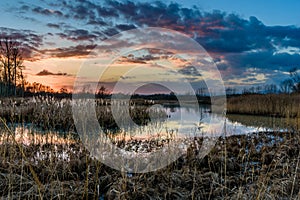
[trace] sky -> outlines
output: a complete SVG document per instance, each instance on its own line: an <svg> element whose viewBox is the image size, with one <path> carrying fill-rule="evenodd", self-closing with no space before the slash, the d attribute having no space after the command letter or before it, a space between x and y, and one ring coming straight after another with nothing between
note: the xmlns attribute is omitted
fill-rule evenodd
<svg viewBox="0 0 300 200"><path fill-rule="evenodd" d="M22 42L26 79L30 82L38 82L58 90L63 87L72 92L75 79L88 84L98 81L112 91L118 81L124 87L119 91L137 87L142 83L150 85L142 90L155 91L160 91L153 83L162 82L167 85L166 80L178 88L188 81L194 89L202 87L203 82L217 82L219 72L225 87L241 88L269 84L280 84L283 80L289 77L289 70L296 67L300 67L300 29L300 2L295 0L285 1L276 0L272 1L257 1L218 0L204 1L200 0L152 1L141 0L137 1L101 0L32 0L20 1L0 0L0 37L8 37ZM144 35L140 36L132 31L139 28L150 28L148 27L166 28L170 33L158 34L158 38L163 37L172 38L172 42L168 45L155 42L157 38ZM97 81L93 70L104 69L105 60L121 49L125 51L128 46L137 49L119 56ZM193 40L203 48L197 61L192 47L188 47L185 39L176 40L177 32ZM172 53L165 51L156 51L160 48L167 49L172 45L178 49L173 49ZM152 41L153 45L145 49L141 49L146 41ZM76 78L83 67L87 72L84 77ZM87 60L96 59L98 64L91 67ZM125 30L132 32L116 38L115 34L122 34Z"/></svg>

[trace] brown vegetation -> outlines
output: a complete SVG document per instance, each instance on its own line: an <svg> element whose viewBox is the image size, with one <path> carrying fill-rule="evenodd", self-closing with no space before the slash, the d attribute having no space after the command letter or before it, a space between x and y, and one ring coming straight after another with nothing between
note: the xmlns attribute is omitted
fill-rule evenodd
<svg viewBox="0 0 300 200"><path fill-rule="evenodd" d="M20 135L16 135L15 131L2 120L0 124L0 193L2 198L7 199L156 199L286 199L297 198L300 194L299 170L300 148L300 137L298 131L262 133L224 137L220 137L215 146L207 156L200 158L198 153L204 138L196 138L191 144L186 154L180 157L177 161L162 169L150 173L138 174L123 173L112 169L91 157L80 141L72 135L63 135L64 142L54 142L60 135L49 135L44 142L37 141L36 133L32 133L32 142L26 144L19 141ZM34 124L43 123L39 126L48 129L56 128L56 124L70 123L72 118L69 100L39 99L29 99L21 101L11 99L1 100L1 114L8 112L6 117L12 121L18 119L22 122L23 118L27 116ZM276 102L272 105L283 103L285 113L296 113L293 106L297 106L297 95L251 95L252 100L259 98ZM165 145L159 141L124 141L116 144L128 151L149 151L161 147L155 145ZM110 120L111 116L105 106L110 102L98 100L97 103L100 114ZM230 98L229 102L247 106L247 95L234 98ZM138 110L130 114L135 115L144 122L148 119L144 110ZM267 108L261 107L263 114L273 114L279 107L268 108L269 102L264 103ZM253 112L256 103L247 108ZM284 105L286 97L290 97ZM138 148L132 149L136 144ZM299 116L298 114L288 116Z"/></svg>
<svg viewBox="0 0 300 200"><path fill-rule="evenodd" d="M244 95L229 97L227 101L227 113L244 114L263 115L281 117L292 117L290 118L300 117L300 94L267 94L263 95L259 94L250 94L248 95Z"/></svg>
<svg viewBox="0 0 300 200"><path fill-rule="evenodd" d="M0 166L0 191L2 198L9 199L114 199L282 199L295 198L300 195L299 170L299 162L300 136L295 133L261 133L249 135L232 136L225 138L220 138L211 152L203 158L198 157L199 150L192 144L188 150L187 154L181 157L174 163L160 170L143 174L133 174L123 173L112 169L91 158L80 142L60 144L53 143L24 145L13 142L13 135L1 141L0 150L1 157ZM202 139L196 138L194 143L202 144Z"/></svg>

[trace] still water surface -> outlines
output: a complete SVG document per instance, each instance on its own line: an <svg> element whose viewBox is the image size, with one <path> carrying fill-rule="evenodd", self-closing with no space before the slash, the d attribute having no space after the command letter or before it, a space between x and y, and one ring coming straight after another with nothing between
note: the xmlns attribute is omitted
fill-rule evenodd
<svg viewBox="0 0 300 200"><path fill-rule="evenodd" d="M152 108L161 111L165 112L167 117L159 120L156 119L144 126L140 126L133 128L128 127L120 131L119 135L126 135L127 139L132 139L139 138L141 139L157 137L187 137L194 136L198 137L214 135L221 136L225 136L256 133L259 132L282 131L291 130L297 128L298 120L293 119L277 118L265 116L239 115L231 115L229 114L225 116L211 113L208 106L202 105L199 110L192 107L160 106ZM47 132L34 128L30 124L26 125L14 124L14 132L17 140L26 144L33 143L66 143L70 142L70 137L58 132ZM2 135L1 141L3 141L6 136Z"/></svg>

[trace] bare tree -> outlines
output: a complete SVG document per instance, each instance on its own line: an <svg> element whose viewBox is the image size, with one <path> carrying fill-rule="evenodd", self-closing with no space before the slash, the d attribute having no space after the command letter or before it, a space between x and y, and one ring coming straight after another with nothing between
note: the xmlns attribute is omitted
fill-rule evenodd
<svg viewBox="0 0 300 200"><path fill-rule="evenodd" d="M12 41L7 38L0 40L1 59L1 61L3 69L3 81L5 85L6 93L7 96L9 93L10 86L11 80L10 82L11 74L11 63Z"/></svg>
<svg viewBox="0 0 300 200"><path fill-rule="evenodd" d="M18 46L14 46L12 50L13 65L13 78L14 90L14 94L16 97L17 85L17 79L19 79L22 84L23 78L23 73L22 71L24 67L22 64L23 62L21 52Z"/></svg>
<svg viewBox="0 0 300 200"><path fill-rule="evenodd" d="M290 70L290 75L292 83L291 86L292 91L295 92L299 93L300 91L300 76L298 72L298 69L296 68L294 68Z"/></svg>
<svg viewBox="0 0 300 200"><path fill-rule="evenodd" d="M5 89L5 94L8 95L17 94L17 85L18 83L22 83L23 79L24 79L22 69L23 71L24 66L22 65L23 61L21 53L20 44L19 42L12 40L7 37L5 38L0 40L0 58L1 68L0 66L1 75L0 73L2 85L4 85ZM1 92L3 92L2 88L1 87Z"/></svg>
<svg viewBox="0 0 300 200"><path fill-rule="evenodd" d="M287 79L285 80L280 83L280 91L283 93L289 93L292 91L293 81L291 79Z"/></svg>
<svg viewBox="0 0 300 200"><path fill-rule="evenodd" d="M266 84L264 87L265 92L271 94L277 93L277 86L274 84Z"/></svg>

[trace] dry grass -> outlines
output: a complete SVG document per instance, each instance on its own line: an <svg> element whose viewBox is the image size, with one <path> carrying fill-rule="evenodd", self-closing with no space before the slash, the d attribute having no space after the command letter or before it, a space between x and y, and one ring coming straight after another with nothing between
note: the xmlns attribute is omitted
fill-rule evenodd
<svg viewBox="0 0 300 200"><path fill-rule="evenodd" d="M297 117L300 118L300 94L268 94L264 95L256 94L250 94L248 95L244 95L232 97L228 98L227 103L227 112L229 113L248 114L273 116L282 117L289 117L293 118Z"/></svg>
<svg viewBox="0 0 300 200"><path fill-rule="evenodd" d="M297 198L300 190L299 174L299 160L300 138L297 133L260 133L249 135L232 136L225 138L220 138L212 151L205 157L201 159L198 156L199 150L193 145L188 149L187 154L181 157L174 163L160 170L144 174L126 174L112 169L89 157L89 153L85 150L79 140L65 144L42 144L34 143L27 145L12 143L11 138L1 141L0 150L1 159L0 164L0 191L2 198L9 199L102 199L237 199L280 199ZM202 139L195 137L195 143L202 144ZM9 134L6 129L2 134Z"/></svg>
<svg viewBox="0 0 300 200"><path fill-rule="evenodd" d="M12 127L8 127L5 123L1 121L0 162L0 193L2 199L298 199L300 194L299 168L300 146L300 136L298 131L288 132L261 133L246 135L240 135L220 138L215 146L209 154L203 158L199 157L199 147L202 143L202 138L196 138L185 155L181 156L177 161L162 169L153 172L141 174L132 174L124 173L114 170L91 158L81 142L75 138L63 138L66 142L56 142L59 135L48 135L47 143L36 140L32 136L32 141L26 145L18 141ZM68 104L61 103L53 104L48 102L46 105L54 107L53 111L44 111L52 113L60 112L58 105L62 104L64 112L69 110ZM36 104L33 109L42 109L41 104ZM44 118L46 114L42 114L41 121L47 123ZM59 113L52 116L60 118ZM127 147L131 145L121 143ZM61 120L65 120L62 116Z"/></svg>
<svg viewBox="0 0 300 200"><path fill-rule="evenodd" d="M9 99L11 98L0 99L0 116L8 122L15 123L30 123L44 130L75 131L75 127L72 112L72 104L71 99L58 99L51 97L38 96L40 97L27 98L23 99L24 98ZM107 99L96 99L95 101L97 117L100 124L105 130L111 130L115 129L115 132L119 132L118 127L113 117L110 105L112 103ZM144 106L140 105L129 108L130 115L135 123L142 125L147 124L150 120L149 111L146 109L151 105L148 100L144 100L144 104L148 104L148 106ZM160 119L166 117L165 113L158 111L154 111L152 114ZM119 101L117 106L121 106ZM124 113L119 113L121 117Z"/></svg>

